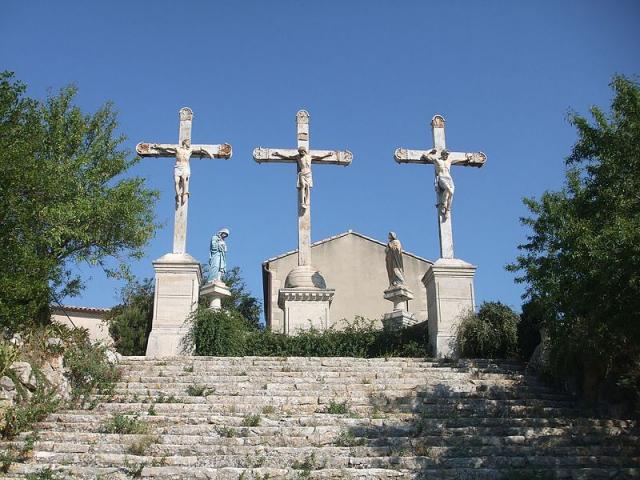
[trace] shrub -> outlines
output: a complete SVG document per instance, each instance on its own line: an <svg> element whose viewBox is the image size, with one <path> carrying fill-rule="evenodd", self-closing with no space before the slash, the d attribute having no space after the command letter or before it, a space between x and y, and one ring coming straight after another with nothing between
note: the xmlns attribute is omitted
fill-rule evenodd
<svg viewBox="0 0 640 480"><path fill-rule="evenodd" d="M261 418L259 414L255 414L253 415L249 415L245 416L242 422L242 426L249 427L255 427L259 426L261 422Z"/></svg>
<svg viewBox="0 0 640 480"><path fill-rule="evenodd" d="M59 406L60 402L55 391L49 390L40 382L29 403L19 404L11 407L7 409L4 415L4 426L1 432L3 438L9 439L13 438L21 432L29 430L33 424L43 420L49 414L56 410Z"/></svg>
<svg viewBox="0 0 640 480"><path fill-rule="evenodd" d="M36 473L27 474L25 478L28 480L58 480L62 478L60 475L53 470L47 467L43 469Z"/></svg>
<svg viewBox="0 0 640 480"><path fill-rule="evenodd" d="M187 394L190 396L206 396L210 395L214 392L214 388L209 388L203 385L197 385L193 384L195 385L189 385L187 388Z"/></svg>
<svg viewBox="0 0 640 480"><path fill-rule="evenodd" d="M337 402L332 400L327 407L326 413L331 414L345 414L349 413L348 403L346 401L342 402Z"/></svg>
<svg viewBox="0 0 640 480"><path fill-rule="evenodd" d="M456 336L456 345L460 356L470 358L505 358L514 356L517 351L517 329L519 317L511 308L499 302L485 302L481 306L477 314L470 312L461 319Z"/></svg>
<svg viewBox="0 0 640 480"><path fill-rule="evenodd" d="M108 314L109 332L113 339L117 351L123 355L145 355L148 338L152 327L154 294L154 288L152 279L145 279L140 283L136 281L131 282L121 291L122 303L113 308Z"/></svg>
<svg viewBox="0 0 640 480"><path fill-rule="evenodd" d="M8 369L11 364L18 359L18 353L14 346L7 342L0 340L0 377L4 376Z"/></svg>
<svg viewBox="0 0 640 480"><path fill-rule="evenodd" d="M427 322L397 331L376 329L373 322L359 317L347 325L343 330L331 329L320 331L313 329L304 331L295 336L289 336L264 330L257 330L245 322L243 318L232 312L222 310L213 312L207 309L200 309L190 318L191 326L185 341L185 347L188 351L194 347L196 355L227 356L241 356L245 355L266 356L318 356L375 357L404 356L425 357L430 355Z"/></svg>
<svg viewBox="0 0 640 480"><path fill-rule="evenodd" d="M139 420L138 415L129 415L122 413L113 415L102 425L101 432L104 433L131 434L144 434L148 433L149 428L147 424Z"/></svg>
<svg viewBox="0 0 640 480"><path fill-rule="evenodd" d="M194 355L227 356L242 356L244 352L244 337L248 330L247 324L238 314L224 310L213 311L205 308L200 308L190 317L191 327L184 340L184 346L187 351L194 347Z"/></svg>
<svg viewBox="0 0 640 480"><path fill-rule="evenodd" d="M68 370L67 374L72 388L72 397L76 400L84 401L93 393L112 395L116 382L120 379L121 373L116 366L108 362L106 355L106 347L101 345L92 345L88 342L71 346L64 354L64 363Z"/></svg>
<svg viewBox="0 0 640 480"><path fill-rule="evenodd" d="M153 445L159 442L159 437L155 435L144 435L137 439L130 444L128 448L128 452L134 455L140 456L145 455L149 448Z"/></svg>

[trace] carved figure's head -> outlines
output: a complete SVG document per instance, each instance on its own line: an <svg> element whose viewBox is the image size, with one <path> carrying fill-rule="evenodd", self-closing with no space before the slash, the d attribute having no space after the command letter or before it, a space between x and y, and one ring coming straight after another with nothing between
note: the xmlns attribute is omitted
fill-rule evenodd
<svg viewBox="0 0 640 480"><path fill-rule="evenodd" d="M396 240L397 240L397 236L395 232L391 231L390 233L389 231L388 237L389 241Z"/></svg>
<svg viewBox="0 0 640 480"><path fill-rule="evenodd" d="M225 239L228 237L230 232L229 229L226 228L222 228L217 234L218 236L224 240Z"/></svg>
<svg viewBox="0 0 640 480"><path fill-rule="evenodd" d="M301 154L306 154L308 151L306 147L307 146L302 145L298 147L298 152Z"/></svg>
<svg viewBox="0 0 640 480"><path fill-rule="evenodd" d="M186 148L190 148L191 144L190 139L184 139L182 143L182 146Z"/></svg>

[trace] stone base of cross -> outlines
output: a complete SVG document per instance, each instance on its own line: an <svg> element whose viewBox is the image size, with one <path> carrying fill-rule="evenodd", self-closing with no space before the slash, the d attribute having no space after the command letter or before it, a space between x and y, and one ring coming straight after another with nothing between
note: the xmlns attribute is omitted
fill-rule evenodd
<svg viewBox="0 0 640 480"><path fill-rule="evenodd" d="M474 284L475 266L454 257L451 207L455 189L450 169L453 165L482 167L488 158L483 152L451 152L446 148L445 135L445 120L441 115L435 115L431 123L434 147L429 150L411 150L402 148L396 149L394 156L397 163L434 164L435 176L436 204L440 245L440 257L428 270L422 280L427 294L429 334L433 355L437 357L448 357L455 356L455 334L459 321L464 314L474 309Z"/></svg>
<svg viewBox="0 0 640 480"><path fill-rule="evenodd" d="M147 344L146 356L155 358L177 356L191 353L184 350L182 342L188 331L188 327L185 323L187 316L197 308L202 275L200 263L190 255L185 253L179 254L170 253L153 262L155 273L155 297L152 329Z"/></svg>

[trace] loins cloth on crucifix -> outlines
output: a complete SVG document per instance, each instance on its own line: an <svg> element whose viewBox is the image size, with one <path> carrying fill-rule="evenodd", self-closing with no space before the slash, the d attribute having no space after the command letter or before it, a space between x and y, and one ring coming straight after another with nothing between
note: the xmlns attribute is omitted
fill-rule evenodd
<svg viewBox="0 0 640 480"><path fill-rule="evenodd" d="M258 147L253 150L253 158L258 163L295 163L297 167L298 211L298 267L311 267L311 244L310 240L311 220L310 214L311 204L311 190L313 186L312 171L312 164L337 165L347 166L351 163L353 156L351 151L309 150L309 113L304 110L299 110L296 115L297 133L297 149L279 149Z"/></svg>
<svg viewBox="0 0 640 480"><path fill-rule="evenodd" d="M179 140L178 144L140 143L135 147L139 157L175 157L176 161L174 168L175 210L174 230L173 253L186 253L186 235L189 192L190 168L189 160L193 156L200 157L229 159L232 154L232 147L228 143L213 145L202 144L196 145L191 145L191 135L193 112L189 107L183 107L179 113L180 117Z"/></svg>
<svg viewBox="0 0 640 480"><path fill-rule="evenodd" d="M440 115L434 115L431 123L434 147L430 150L412 150L401 148L396 149L394 155L396 162L403 163L434 164L435 170L435 187L437 198L438 222L440 238L440 258L454 258L451 219L451 206L455 187L450 171L451 165L457 165L477 167L482 167L488 158L484 153L480 152L465 153L461 152L450 152L446 148L444 124L446 120Z"/></svg>

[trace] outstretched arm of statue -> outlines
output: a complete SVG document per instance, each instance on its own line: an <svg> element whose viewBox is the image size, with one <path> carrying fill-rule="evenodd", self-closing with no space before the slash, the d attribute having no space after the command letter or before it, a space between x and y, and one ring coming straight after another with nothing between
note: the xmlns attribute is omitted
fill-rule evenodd
<svg viewBox="0 0 640 480"><path fill-rule="evenodd" d="M320 155L312 156L312 159L315 160L322 160L333 156L334 154L334 152L330 152L324 155Z"/></svg>
<svg viewBox="0 0 640 480"><path fill-rule="evenodd" d="M284 159L295 160L299 157L299 155L295 155L291 156L284 155L276 151L272 153L273 156Z"/></svg>

